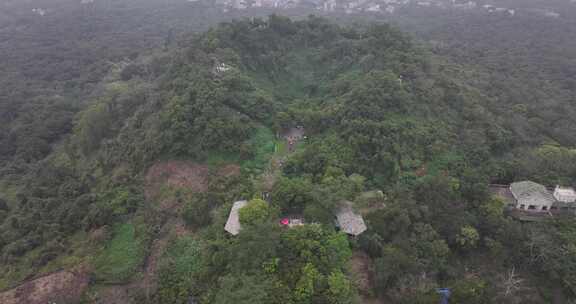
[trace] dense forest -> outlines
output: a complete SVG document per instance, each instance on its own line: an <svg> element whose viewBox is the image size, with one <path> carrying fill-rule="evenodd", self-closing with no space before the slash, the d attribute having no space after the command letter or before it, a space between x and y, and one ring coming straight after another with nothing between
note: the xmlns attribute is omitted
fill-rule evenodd
<svg viewBox="0 0 576 304"><path fill-rule="evenodd" d="M537 19L514 20L482 15L425 30L421 24L398 22L430 41L414 38L392 26L379 22L343 26L316 16L295 19L274 15L228 21L208 27L224 17L211 8L199 9L197 23L178 26L173 19L140 27L138 34L124 36L150 8L116 10L125 17L93 23L79 21L99 17L97 4L93 8L58 10L63 18L37 21L23 12L2 18L0 82L0 276L0 290L8 290L24 282L73 269L79 295L60 294L45 301L101 303L439 303L438 287L448 287L452 290L451 303L571 303L576 300L576 235L573 218L558 218L536 223L523 223L506 215L503 201L491 195L487 185L529 179L548 185L576 185L574 53L574 21ZM368 230L352 238L334 228L334 216L343 200L352 202L355 210L364 216ZM235 237L223 230L233 203L242 199L249 202L240 212L241 232ZM306 137L295 145L287 144L281 135L294 128L305 130ZM307 224L288 229L277 223L288 214L303 217ZM536 29L549 33L534 38ZM68 24L81 25L70 32Z"/></svg>
<svg viewBox="0 0 576 304"><path fill-rule="evenodd" d="M560 160L560 154L569 155L569 148L573 146L574 114L570 112L574 101L574 76L576 72L574 64L576 29L575 18L554 19L527 14L513 18L507 15L469 12L460 13L437 11L410 11L403 16L396 18L396 22L428 43L437 59L446 64L443 68L452 70L463 84L476 88L486 101L483 106L502 117L502 123L508 130L514 130L513 139L518 145L504 153L504 158L511 162L521 163L514 171L498 178L492 178L493 182L508 182L515 179L530 177L548 185L561 182L569 184L571 180L553 180L562 175L573 176L569 169L563 174L549 172L557 170ZM564 14L576 16L573 6L562 7ZM425 22L424 17L443 21ZM516 5L530 3L511 1Z"/></svg>

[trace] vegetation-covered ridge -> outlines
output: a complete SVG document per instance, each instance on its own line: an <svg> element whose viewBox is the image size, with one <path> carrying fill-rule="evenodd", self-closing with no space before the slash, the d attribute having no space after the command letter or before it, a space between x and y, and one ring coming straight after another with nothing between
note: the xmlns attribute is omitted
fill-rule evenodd
<svg viewBox="0 0 576 304"><path fill-rule="evenodd" d="M52 150L25 174L6 170L2 185L10 195L0 201L0 267L0 289L9 288L33 276L78 267L94 280L82 299L86 302L104 301L119 286L128 286L125 300L137 303L185 303L193 299L201 303L357 303L370 300L400 303L438 303L437 287L451 287L453 303L541 303L555 297L571 297L576 285L573 224L570 219L524 225L505 216L503 203L488 193L488 183L528 178L547 183L573 184L576 154L552 133L542 132L532 124L533 118L523 106L504 104L518 110L511 125L508 111L500 111L495 99L461 77L464 67L434 56L399 31L383 23L345 28L313 16L297 22L274 14L268 18L228 22L149 55L142 54L117 66L102 81L103 88L59 135ZM364 215L368 230L355 239L335 230L333 218L342 201L351 201L356 211ZM242 231L233 238L222 229L234 200L249 200L249 208L240 213ZM287 154L282 134L301 125L307 138ZM281 216L302 216L307 225L286 229L277 224ZM380 188L386 194L374 200L361 193ZM257 199L269 193L269 203Z"/></svg>

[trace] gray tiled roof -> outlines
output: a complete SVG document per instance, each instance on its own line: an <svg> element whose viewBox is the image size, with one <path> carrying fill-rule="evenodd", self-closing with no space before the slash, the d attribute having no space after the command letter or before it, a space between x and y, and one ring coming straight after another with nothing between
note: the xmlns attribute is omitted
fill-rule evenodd
<svg viewBox="0 0 576 304"><path fill-rule="evenodd" d="M555 200L552 194L547 190L545 186L531 181L523 181L521 182L515 182L510 185L510 189L514 197L518 200L526 199L530 197L549 202L554 202Z"/></svg>

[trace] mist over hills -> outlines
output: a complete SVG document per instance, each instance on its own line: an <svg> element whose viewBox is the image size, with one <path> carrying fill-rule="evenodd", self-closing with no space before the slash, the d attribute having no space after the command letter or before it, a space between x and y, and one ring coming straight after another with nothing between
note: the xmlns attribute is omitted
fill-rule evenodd
<svg viewBox="0 0 576 304"><path fill-rule="evenodd" d="M210 303L222 304L285 303L439 303L436 287L451 287L453 303L569 303L575 299L576 273L574 221L572 216L546 217L536 222L523 222L512 216L505 200L488 186L530 179L546 186L576 186L576 18L571 18L576 4L570 1L232 1L36 1L0 2L0 270L0 303L21 303L30 299L79 303ZM365 231L348 238L333 222L345 200L365 221ZM238 215L239 235L230 235L224 228L239 200L250 206Z"/></svg>

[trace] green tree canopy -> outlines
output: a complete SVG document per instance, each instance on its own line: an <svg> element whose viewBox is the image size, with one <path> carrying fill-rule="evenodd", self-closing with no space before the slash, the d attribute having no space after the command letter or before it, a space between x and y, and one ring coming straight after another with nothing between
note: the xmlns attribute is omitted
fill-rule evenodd
<svg viewBox="0 0 576 304"><path fill-rule="evenodd" d="M247 205L240 209L239 214L240 222L243 224L253 224L266 221L271 218L272 214L272 209L267 202L260 199L253 199L248 202Z"/></svg>

